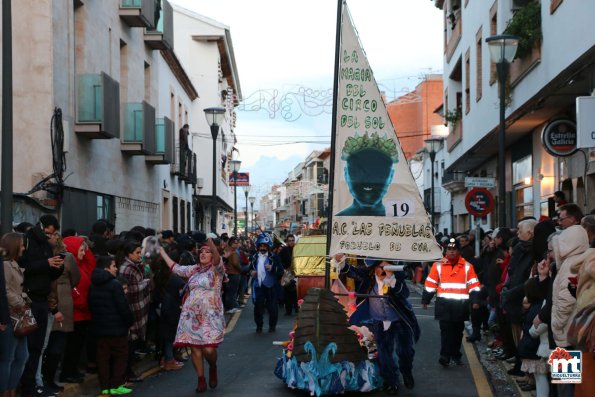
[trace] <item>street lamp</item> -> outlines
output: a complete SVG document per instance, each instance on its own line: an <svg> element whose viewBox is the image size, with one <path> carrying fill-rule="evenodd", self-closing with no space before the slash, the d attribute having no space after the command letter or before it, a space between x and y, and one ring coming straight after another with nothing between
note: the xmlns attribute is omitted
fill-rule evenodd
<svg viewBox="0 0 595 397"><path fill-rule="evenodd" d="M237 184L238 172L240 168L241 164L241 160L231 160L230 163L231 168L233 173L234 187L234 225L233 236L237 238Z"/></svg>
<svg viewBox="0 0 595 397"><path fill-rule="evenodd" d="M212 164L213 168L212 179L212 194L211 217L211 232L216 234L217 228L217 196L216 192L217 180L217 175L216 143L219 130L225 116L225 109L221 107L212 107L204 109L204 110L207 121L210 127L213 141L212 156Z"/></svg>
<svg viewBox="0 0 595 397"><path fill-rule="evenodd" d="M443 138L439 137L432 137L425 140L427 150L429 154L431 162L431 219L432 227L435 228L435 205L434 182L434 163L437 151L439 150L443 140Z"/></svg>
<svg viewBox="0 0 595 397"><path fill-rule="evenodd" d="M251 206L252 220L252 230L254 230L254 204L256 200L256 198L255 196L251 196L250 195L249 200Z"/></svg>
<svg viewBox="0 0 595 397"><path fill-rule="evenodd" d="M500 114L499 123L498 148L498 227L504 227L506 223L505 206L505 111L506 82L510 64L513 60L517 50L519 38L515 36L506 34L493 36L486 38L490 53L491 62L496 64L499 83Z"/></svg>
<svg viewBox="0 0 595 397"><path fill-rule="evenodd" d="M245 223L245 237L247 240L248 236L248 195L251 189L251 185L247 185L243 186L245 197Z"/></svg>

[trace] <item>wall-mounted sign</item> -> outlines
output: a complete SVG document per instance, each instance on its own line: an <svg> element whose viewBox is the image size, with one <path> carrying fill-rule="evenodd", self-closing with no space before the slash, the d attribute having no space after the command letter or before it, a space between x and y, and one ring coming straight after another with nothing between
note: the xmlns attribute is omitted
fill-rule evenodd
<svg viewBox="0 0 595 397"><path fill-rule="evenodd" d="M578 150L577 145L577 132L576 125L572 120L566 119L558 119L547 124L542 131L542 143L547 152L554 156L561 157L573 155Z"/></svg>
<svg viewBox="0 0 595 397"><path fill-rule="evenodd" d="M230 173L229 174L229 185L232 186L247 186L250 184L249 179L249 173L245 173L239 172L237 174L237 182L234 177L234 173L232 172Z"/></svg>
<svg viewBox="0 0 595 397"><path fill-rule="evenodd" d="M483 188L474 188L468 192L465 198L465 206L468 212L472 215L476 217L483 217L487 215L493 211L495 205L495 201L493 196L487 189Z"/></svg>
<svg viewBox="0 0 595 397"><path fill-rule="evenodd" d="M595 148L595 96L590 96L586 97L576 97L577 129L577 148Z"/></svg>
<svg viewBox="0 0 595 397"><path fill-rule="evenodd" d="M495 178L491 177L465 177L465 187L468 188L480 187L485 188L492 188L496 187Z"/></svg>

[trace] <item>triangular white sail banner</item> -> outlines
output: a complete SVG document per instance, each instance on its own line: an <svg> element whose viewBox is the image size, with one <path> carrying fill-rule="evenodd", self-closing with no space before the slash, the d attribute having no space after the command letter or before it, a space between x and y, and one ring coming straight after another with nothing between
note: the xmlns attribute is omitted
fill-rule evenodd
<svg viewBox="0 0 595 397"><path fill-rule="evenodd" d="M346 4L343 10L341 39L335 146L334 183L333 193L330 255L341 253L362 256L410 261L429 261L441 258L441 250L434 237L431 223L402 150L371 69L352 22Z"/></svg>

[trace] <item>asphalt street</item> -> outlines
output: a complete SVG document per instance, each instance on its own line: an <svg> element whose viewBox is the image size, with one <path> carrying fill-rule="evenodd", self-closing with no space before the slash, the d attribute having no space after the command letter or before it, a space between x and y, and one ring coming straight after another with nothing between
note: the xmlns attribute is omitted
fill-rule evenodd
<svg viewBox="0 0 595 397"><path fill-rule="evenodd" d="M288 333L293 327L294 317L280 315L276 333L267 333L265 317L265 333L259 334L255 333L252 305L249 301L242 312L235 314L229 324L228 332L223 343L219 349L218 367L219 371L219 384L217 388L207 390L203 395L214 396L240 396L244 397L279 396L307 396L306 392L288 389L283 382L274 376L273 371L278 358L281 354L281 347L273 345L273 341L288 340ZM415 389L409 390L402 386L399 396L466 396L485 396L490 394L479 394L475 379L479 378L480 390L483 370L474 357L468 358L466 353L474 351L468 347L465 352L464 366L443 368L438 364L439 340L439 325L433 318L433 307L423 311L420 303L421 297L415 288L411 288L411 302L415 308L422 331L422 336L416 347L416 354L414 365ZM189 361L182 370L171 372L161 372L149 377L143 382L135 386L133 395L144 396L195 396L196 375ZM367 396L382 396L384 392L371 392ZM359 393L351 393L346 396L362 395Z"/></svg>

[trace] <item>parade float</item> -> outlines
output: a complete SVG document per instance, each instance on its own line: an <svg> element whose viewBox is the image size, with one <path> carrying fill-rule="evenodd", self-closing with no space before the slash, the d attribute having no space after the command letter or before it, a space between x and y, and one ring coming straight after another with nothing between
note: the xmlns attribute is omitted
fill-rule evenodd
<svg viewBox="0 0 595 397"><path fill-rule="evenodd" d="M302 284L300 295L304 295L296 321L287 341L276 343L283 346L283 353L275 368L275 373L289 388L302 390L317 396L355 391L364 392L380 389L383 385L375 352L375 342L362 317L364 304L359 305L356 311L356 303L367 298L385 299L386 295L357 294L348 290L337 276L332 277L330 258L345 253L354 266L358 259L393 261L431 261L441 259L441 250L434 238L433 228L388 114L384 101L358 37L345 0L338 0L333 113L330 158L327 234L325 239L320 239L317 249L311 249L307 259L299 259L301 254L297 250L301 277L319 277L313 285ZM324 274L324 288L320 288L322 274ZM420 338L418 328L414 340Z"/></svg>
<svg viewBox="0 0 595 397"><path fill-rule="evenodd" d="M364 327L351 327L343 306L332 291L321 288L311 288L301 303L294 330L289 333L290 339L284 343L283 355L278 361L275 374L291 388L308 391L311 395L338 394L351 391L363 392L377 389L383 385L374 360L374 347L372 334Z"/></svg>

